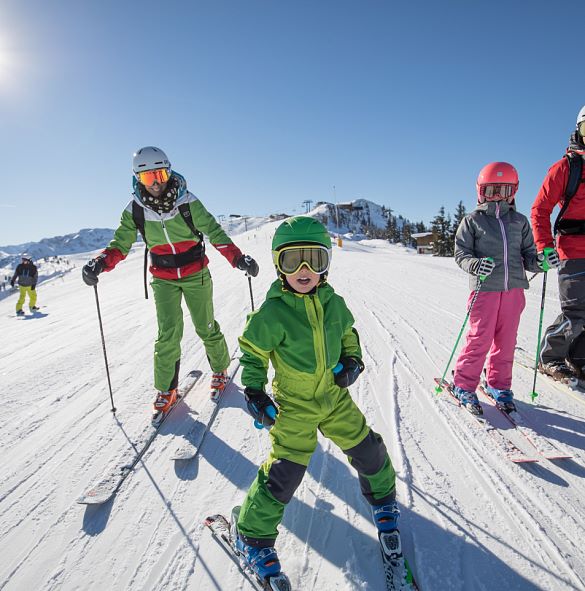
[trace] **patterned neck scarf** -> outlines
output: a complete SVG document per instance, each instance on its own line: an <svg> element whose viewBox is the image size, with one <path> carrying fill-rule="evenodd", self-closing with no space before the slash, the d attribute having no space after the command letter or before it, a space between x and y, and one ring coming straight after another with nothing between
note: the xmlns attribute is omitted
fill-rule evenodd
<svg viewBox="0 0 585 591"><path fill-rule="evenodd" d="M171 211L174 207L178 197L179 185L179 180L173 174L168 182L164 192L160 195L155 197L149 193L143 185L139 183L140 197L144 204L153 210L160 214L167 213Z"/></svg>

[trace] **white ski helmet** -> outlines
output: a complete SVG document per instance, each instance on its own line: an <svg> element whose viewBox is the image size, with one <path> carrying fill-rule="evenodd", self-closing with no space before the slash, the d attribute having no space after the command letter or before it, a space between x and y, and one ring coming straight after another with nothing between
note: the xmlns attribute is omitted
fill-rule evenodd
<svg viewBox="0 0 585 591"><path fill-rule="evenodd" d="M577 127L584 121L585 121L585 106L583 106L579 112L578 114L576 123Z"/></svg>
<svg viewBox="0 0 585 591"><path fill-rule="evenodd" d="M159 148L151 146L140 148L133 156L133 171L135 176L140 172L164 168L171 170L171 164L165 153Z"/></svg>

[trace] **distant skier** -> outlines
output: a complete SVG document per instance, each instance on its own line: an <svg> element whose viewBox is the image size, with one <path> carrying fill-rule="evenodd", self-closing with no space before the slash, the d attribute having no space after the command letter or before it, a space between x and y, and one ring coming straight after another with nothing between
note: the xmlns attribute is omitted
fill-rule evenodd
<svg viewBox="0 0 585 591"><path fill-rule="evenodd" d="M488 351L489 355L486 369L487 393L508 412L515 409L511 387L515 346L520 317L525 305L524 290L529 287L525 271L540 272L544 261L538 259L529 222L525 216L516 211L515 198L519 183L517 170L505 161L487 164L480 172L476 183L478 207L461 221L455 238L455 260L462 269L471 275L469 305L476 289L480 290L470 315L470 328L455 367L453 391L464 406L474 414L482 414L476 393Z"/></svg>
<svg viewBox="0 0 585 591"><path fill-rule="evenodd" d="M37 298L36 286L38 279L38 272L37 268L34 264L32 258L27 254L22 254L21 263L17 266L14 274L10 281L10 283L13 288L18 281L20 296L16 304L16 314L19 316L25 315L23 308L27 294L29 298L29 310L34 313L40 309L36 306Z"/></svg>
<svg viewBox="0 0 585 591"><path fill-rule="evenodd" d="M365 417L353 401L347 388L355 382L364 368L358 334L353 326L354 320L344 301L326 281L331 259L331 239L325 227L314 218L296 217L283 222L277 229L272 242L273 258L279 279L273 283L261 308L250 316L240 341L243 371L242 377L248 409L258 423L270 428L272 451L256 477L239 512L237 507L233 513L235 550L261 580L279 576L281 566L274 545L284 510L301 481L317 444L317 431L329 438L342 449L358 473L362 492L372 507L373 516L381 537L397 535L398 507L395 498L395 473L382 438L367 426ZM273 384L274 401L265 392L269 362L275 370Z"/></svg>
<svg viewBox="0 0 585 591"><path fill-rule="evenodd" d="M545 248L556 248L560 262L558 279L561 313L545 331L541 346L539 370L559 381L584 377L582 363L570 361L576 356L570 351L584 347L578 343L585 339L585 185L583 181L583 159L585 155L585 105L577 116L576 129L571 135L565 156L553 164L547 174L532 206L531 215L537 249L542 252ZM551 214L558 204L560 211L551 232Z"/></svg>
<svg viewBox="0 0 585 591"><path fill-rule="evenodd" d="M225 388L228 378L227 370L230 358L225 339L214 317L212 282L204 247L203 234L208 236L212 245L235 267L255 277L258 272L258 265L251 257L243 255L196 196L187 190L185 178L171 169L171 164L164 152L157 147L145 147L138 150L133 156L133 196L122 215L120 224L113 239L101 254L83 266L83 279L88 286L96 285L101 271L110 271L126 257L140 230L150 251L152 282L157 314L158 332L154 354L154 378L157 394L154 404L154 421L167 412L176 401L183 329L183 316L181 302L184 297L198 335L203 341L212 371L211 392L214 397Z"/></svg>

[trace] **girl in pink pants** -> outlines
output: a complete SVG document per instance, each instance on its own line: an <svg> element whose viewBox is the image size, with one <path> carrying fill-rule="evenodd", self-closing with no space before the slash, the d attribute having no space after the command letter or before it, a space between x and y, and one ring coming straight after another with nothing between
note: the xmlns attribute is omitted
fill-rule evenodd
<svg viewBox="0 0 585 591"><path fill-rule="evenodd" d="M455 367L453 391L465 407L476 415L482 413L475 391L479 383L486 358L489 354L486 370L486 391L508 412L515 410L511 388L514 353L520 317L525 305L524 289L529 287L525 271L541 272L529 223L525 216L515 210L515 196L518 186L518 176L514 166L503 162L495 162L487 165L481 170L477 180L478 207L462 220L457 231L455 243L455 258L458 265L470 275L470 287L475 291L470 295L469 306L478 287L479 291L470 314L470 328Z"/></svg>

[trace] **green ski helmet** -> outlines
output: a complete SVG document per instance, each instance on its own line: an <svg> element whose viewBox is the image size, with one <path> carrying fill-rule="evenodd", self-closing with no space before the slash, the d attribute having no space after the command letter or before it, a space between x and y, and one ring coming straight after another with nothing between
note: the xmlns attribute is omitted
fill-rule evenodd
<svg viewBox="0 0 585 591"><path fill-rule="evenodd" d="M331 239L325 226L317 220L310 217L298 216L286 220L276 230L272 243L272 251L273 261L279 276L284 280L284 271L280 265L284 262L278 257L285 256L280 252L288 246L301 246L306 245L313 248L317 246L327 251L325 259L315 251L310 251L314 254L303 255L309 256L308 265L311 270L321 275L321 280L325 281L330 263L332 251ZM327 269L319 271L315 265L325 264ZM291 271L300 261L296 261L293 254Z"/></svg>
<svg viewBox="0 0 585 591"><path fill-rule="evenodd" d="M317 220L311 217L301 216L286 219L277 229L273 238L272 245L272 251L276 252L283 247L287 245L305 243L321 245L330 250L332 246L331 239L325 226Z"/></svg>

